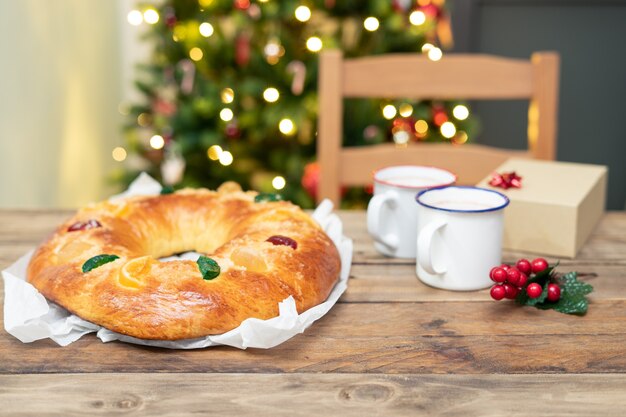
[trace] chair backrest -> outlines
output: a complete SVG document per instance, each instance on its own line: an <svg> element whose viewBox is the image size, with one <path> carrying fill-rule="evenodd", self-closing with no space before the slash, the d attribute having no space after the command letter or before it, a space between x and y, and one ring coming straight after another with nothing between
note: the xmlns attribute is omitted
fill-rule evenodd
<svg viewBox="0 0 626 417"><path fill-rule="evenodd" d="M526 156L539 159L555 160L556 148L559 73L559 55L555 52L536 52L529 61L486 55L464 54L447 54L439 61L434 62L419 54L390 54L344 60L341 50L328 50L321 53L318 84L319 94L319 113L317 147L317 156L320 167L320 181L317 195L318 201L328 198L338 205L340 198L340 185L359 186L370 184L372 172L378 168L391 165L408 164L437 166L451 170L458 175L460 183L475 184L510 156ZM392 144L342 148L343 98L367 98L365 97L421 99L528 99L530 103L528 115L528 151L513 151L472 144L457 146L449 144L413 144L400 148Z"/></svg>

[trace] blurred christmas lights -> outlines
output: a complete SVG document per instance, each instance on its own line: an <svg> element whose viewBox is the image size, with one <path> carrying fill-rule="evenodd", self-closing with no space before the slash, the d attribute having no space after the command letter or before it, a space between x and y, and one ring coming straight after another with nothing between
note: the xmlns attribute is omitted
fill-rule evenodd
<svg viewBox="0 0 626 417"><path fill-rule="evenodd" d="M468 118L469 116L469 110L466 106L462 105L458 105L453 108L453 113L454 117L458 120L464 120Z"/></svg>
<svg viewBox="0 0 626 417"><path fill-rule="evenodd" d="M399 106L399 114L403 117L407 117L411 116L413 112L413 108L410 104L406 103L403 104Z"/></svg>
<svg viewBox="0 0 626 417"><path fill-rule="evenodd" d="M228 108L225 108L220 111L220 119L227 122L232 120L234 116L233 112L232 110Z"/></svg>
<svg viewBox="0 0 626 417"><path fill-rule="evenodd" d="M233 157L232 153L228 151L222 151L219 156L219 161L222 165L227 166L232 164L234 158Z"/></svg>
<svg viewBox="0 0 626 417"><path fill-rule="evenodd" d="M440 128L440 131L443 137L450 139L456 134L456 129L455 125L451 122L447 122L443 123Z"/></svg>
<svg viewBox="0 0 626 417"><path fill-rule="evenodd" d="M428 123L424 120L419 120L415 123L414 128L415 126L415 131L419 134L424 135L427 133L428 129Z"/></svg>
<svg viewBox="0 0 626 417"><path fill-rule="evenodd" d="M317 52L321 50L323 46L322 40L318 37L313 36L307 39L306 44L307 49L308 49L313 52Z"/></svg>
<svg viewBox="0 0 626 417"><path fill-rule="evenodd" d="M225 88L221 91L220 95L222 102L228 104L228 103L232 103L234 99L234 91L230 88Z"/></svg>
<svg viewBox="0 0 626 417"><path fill-rule="evenodd" d="M295 126L292 120L291 120L287 118L283 118L279 123L279 128L280 132L286 135L291 135L295 133Z"/></svg>
<svg viewBox="0 0 626 417"><path fill-rule="evenodd" d="M414 11L409 15L409 20L412 25L418 26L423 24L426 20L426 15L421 11Z"/></svg>
<svg viewBox="0 0 626 417"><path fill-rule="evenodd" d="M218 145L212 145L207 151L207 156L209 159L214 161L219 160L220 156L223 152L222 148Z"/></svg>
<svg viewBox="0 0 626 417"><path fill-rule="evenodd" d="M379 27L380 24L378 19L374 17L369 17L364 20L363 25L366 30L371 31L376 31Z"/></svg>
<svg viewBox="0 0 626 417"><path fill-rule="evenodd" d="M441 49L436 47L432 47L434 48L429 49L427 55L430 60L434 61L438 61L442 58L443 54Z"/></svg>
<svg viewBox="0 0 626 417"><path fill-rule="evenodd" d="M272 186L277 190L281 190L285 187L286 183L286 181L284 177L280 176L277 176L273 178L272 182Z"/></svg>
<svg viewBox="0 0 626 417"><path fill-rule="evenodd" d="M200 61L203 57L204 54L203 53L201 49L197 47L193 47L190 51L189 54L190 58L195 61Z"/></svg>
<svg viewBox="0 0 626 417"><path fill-rule="evenodd" d="M393 105L389 104L385 106L384 106L382 110L383 117L389 120L390 120L396 116L397 112L396 108Z"/></svg>
<svg viewBox="0 0 626 417"><path fill-rule="evenodd" d="M263 97L266 101L271 103L276 102L279 98L280 95L278 90L276 88L270 87L266 89L265 89L263 93Z"/></svg>
<svg viewBox="0 0 626 417"><path fill-rule="evenodd" d="M140 25L143 21L143 17L142 13L138 10L133 10L128 13L127 18L128 21L131 25L136 26Z"/></svg>
<svg viewBox="0 0 626 417"><path fill-rule="evenodd" d="M144 11L143 16L143 18L147 24L156 24L159 20L159 15L157 11L153 9L148 9Z"/></svg>
<svg viewBox="0 0 626 417"><path fill-rule="evenodd" d="M298 7L297 7L294 12L296 19L300 21L301 22L305 22L309 20L311 16L311 10L306 6L302 5Z"/></svg>
<svg viewBox="0 0 626 417"><path fill-rule="evenodd" d="M204 37L209 37L214 33L214 29L212 25L207 22L203 22L205 23L200 24L199 29L200 34Z"/></svg>
<svg viewBox="0 0 626 417"><path fill-rule="evenodd" d="M120 162L124 161L126 159L127 155L127 151L122 147L115 147L112 151L112 156L115 161Z"/></svg>
<svg viewBox="0 0 626 417"><path fill-rule="evenodd" d="M165 143L164 138L160 135L155 135L150 138L150 146L154 149L161 149L163 148Z"/></svg>

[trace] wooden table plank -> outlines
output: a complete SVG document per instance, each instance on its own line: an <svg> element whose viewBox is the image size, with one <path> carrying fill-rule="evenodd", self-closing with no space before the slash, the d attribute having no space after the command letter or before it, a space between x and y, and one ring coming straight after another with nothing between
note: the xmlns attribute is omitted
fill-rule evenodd
<svg viewBox="0 0 626 417"><path fill-rule="evenodd" d="M302 374L280 375L244 375L234 374L208 375L194 373L190 374L135 374L65 375L61 376L39 375L0 376L2 416L48 416L121 415L156 416L207 415L232 416L250 415L261 416L308 416L312 415L373 416L441 415L465 417L469 415L492 416L621 416L626 408L626 379L616 375L546 375L539 376L513 375L434 375L426 376L404 375L318 375Z"/></svg>
<svg viewBox="0 0 626 417"><path fill-rule="evenodd" d="M63 349L46 340L26 345L7 335L0 338L0 357L16 359L0 361L0 373L131 372L234 372L243 373L266 372L285 372L464 373L531 373L535 372L576 373L626 372L626 301L596 303L584 319L550 311L544 312L531 308L516 308L497 303L368 303L340 304L306 332L273 349L241 351L224 347L190 351L174 351L117 343L103 344L91 334Z"/></svg>

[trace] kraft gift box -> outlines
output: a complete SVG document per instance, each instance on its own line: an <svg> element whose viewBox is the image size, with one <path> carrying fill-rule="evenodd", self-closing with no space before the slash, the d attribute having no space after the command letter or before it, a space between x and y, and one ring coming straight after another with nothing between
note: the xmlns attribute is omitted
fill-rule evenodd
<svg viewBox="0 0 626 417"><path fill-rule="evenodd" d="M483 179L478 186L497 190L508 196L511 202L505 210L504 247L508 249L562 257L574 258L583 245L602 216L605 205L608 171L606 166L573 163L510 158L493 172L506 173L514 171L522 177L521 188L510 188L506 190L489 186L491 175Z"/></svg>

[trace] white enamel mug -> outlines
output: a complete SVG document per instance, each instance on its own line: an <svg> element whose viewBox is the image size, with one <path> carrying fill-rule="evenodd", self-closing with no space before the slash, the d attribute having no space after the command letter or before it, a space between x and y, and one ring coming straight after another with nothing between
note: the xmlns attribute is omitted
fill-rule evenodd
<svg viewBox="0 0 626 417"><path fill-rule="evenodd" d="M489 277L490 268L501 263L501 256L503 232L503 210L509 203L509 199L497 191L474 187L452 186L448 187L426 190L419 193L416 198L418 209L417 265L416 270L418 278L428 285L443 289L464 291L483 289L493 284Z"/></svg>
<svg viewBox="0 0 626 417"><path fill-rule="evenodd" d="M368 231L375 241L374 245L378 252L391 257L415 259L416 254L417 208L415 202L416 193L427 188L450 185L456 181L456 175L448 171L439 168L420 166L394 166L374 171L374 195L369 203L367 211L367 221Z"/></svg>

